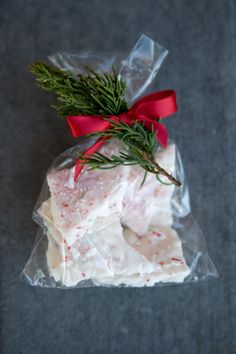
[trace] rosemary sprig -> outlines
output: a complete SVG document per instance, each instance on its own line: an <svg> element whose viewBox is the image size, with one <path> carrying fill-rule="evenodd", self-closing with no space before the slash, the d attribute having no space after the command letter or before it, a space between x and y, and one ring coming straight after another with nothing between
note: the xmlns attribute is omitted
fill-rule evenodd
<svg viewBox="0 0 236 354"><path fill-rule="evenodd" d="M55 67L43 62L35 62L30 65L30 71L36 76L36 80L42 88L48 91L56 93L58 97L58 103L53 106L57 111L60 116L65 117L77 114L109 116L110 115L117 115L122 112L128 110L127 103L124 98L125 90L126 86L124 81L120 79L114 66L111 74L106 73L100 74L94 72L91 68L87 67L88 75L86 76L80 74L77 76L65 72Z"/></svg>
<svg viewBox="0 0 236 354"><path fill-rule="evenodd" d="M111 124L111 128L103 132L92 134L100 137L105 137L108 139L115 138L121 140L125 146L124 151L121 151L119 156L113 155L111 157L107 157L97 152L95 154L85 157L81 157L83 163L89 165L90 169L94 169L98 168L103 169L107 169L115 167L122 164L125 165L131 165L138 164L147 172L155 174L159 182L166 184L160 180L159 175L160 174L168 178L175 185L179 186L182 184L159 165L155 160L155 153L157 148L156 131L149 131L140 123L136 122L131 126L123 122L116 122L106 118Z"/></svg>
<svg viewBox="0 0 236 354"><path fill-rule="evenodd" d="M180 187L180 183L157 163L154 158L157 145L156 136L155 132L147 130L142 123L135 122L132 127L122 122L115 122L106 117L113 115L117 115L128 110L128 106L124 97L126 86L125 82L121 78L114 67L111 73L105 73L99 74L95 72L90 68L87 68L88 76L82 75L75 76L42 62L37 62L30 65L31 72L36 76L36 80L43 89L57 94L58 103L53 106L57 111L60 116L65 117L72 115L92 115L101 116L111 122L109 130L94 134L99 137L114 138L121 140L124 144L125 148L118 156L107 157L98 152L88 157L82 156L82 164L88 164L91 169L100 168L106 169L115 167L119 165L130 165L139 164L145 171L145 177L147 172L154 173L160 182L159 175L163 175L176 185Z"/></svg>

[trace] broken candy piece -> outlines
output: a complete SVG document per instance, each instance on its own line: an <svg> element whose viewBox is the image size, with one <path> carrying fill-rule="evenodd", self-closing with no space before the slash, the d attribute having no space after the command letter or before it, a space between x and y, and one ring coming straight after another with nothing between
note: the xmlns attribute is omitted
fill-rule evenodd
<svg viewBox="0 0 236 354"><path fill-rule="evenodd" d="M122 271L116 271L113 276L108 275L106 278L94 279L95 284L112 285L121 285L141 287L144 286L153 286L159 282L182 282L189 275L190 270L185 261L182 250L182 244L175 231L171 227L162 225L157 229L149 230L144 236L134 234L132 230L126 228L123 233L123 236L126 243L133 248L133 259L140 259L136 265L135 261L130 267L128 263L122 265L126 268Z"/></svg>
<svg viewBox="0 0 236 354"><path fill-rule="evenodd" d="M157 229L148 231L148 233L142 236L134 234L131 229L125 229L123 233L124 240L111 240L112 251L107 248L106 242L103 241L100 245L102 251L107 250L104 255L110 259L109 263L113 272L104 277L93 278L93 282L97 285L121 285L141 287L144 286L153 286L159 282L182 282L189 275L190 270L185 261L182 251L182 244L175 231L170 227L161 226Z"/></svg>
<svg viewBox="0 0 236 354"><path fill-rule="evenodd" d="M128 179L129 167L125 166L118 166L116 169L88 171L86 165L79 177L74 183L74 168L55 171L50 172L47 179L51 195L51 211L55 225L62 233L70 245L78 238L83 237L89 227L92 226L97 217L108 216L114 213L121 214L122 205L122 201L128 185ZM121 146L118 142L111 141L101 149L101 153L108 154L117 154Z"/></svg>
<svg viewBox="0 0 236 354"><path fill-rule="evenodd" d="M135 165L130 168L128 179L129 181L129 186L123 200L123 206L121 216L122 224L127 226L135 232L143 234L148 230L150 224L157 224L170 225L172 222L171 199L175 186L162 184L158 182L154 174L148 173L144 185L140 187L143 179L144 171L140 166ZM164 150L156 154L156 161L170 173L174 174L175 168L175 145L170 145ZM163 182L167 183L167 177L160 176Z"/></svg>

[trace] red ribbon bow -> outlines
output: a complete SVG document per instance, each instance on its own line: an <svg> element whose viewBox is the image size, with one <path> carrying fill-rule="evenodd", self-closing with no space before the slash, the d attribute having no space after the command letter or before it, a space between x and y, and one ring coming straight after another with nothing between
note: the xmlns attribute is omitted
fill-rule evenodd
<svg viewBox="0 0 236 354"><path fill-rule="evenodd" d="M156 137L159 142L164 148L167 146L168 138L168 134L167 129L159 120L177 112L176 92L172 90L166 90L164 91L160 91L146 96L140 99L126 112L121 113L117 116L109 116L108 119L116 121L125 122L126 124L131 125L136 121L142 121L147 129L150 130L154 129L156 132ZM92 133L101 132L107 130L111 127L111 123L100 116L81 115L77 116L71 116L67 117L67 122L73 137L81 137ZM107 138L100 138L97 142L84 152L84 156L88 157L100 149L106 139ZM74 179L76 179L83 167L79 158L76 162L75 175Z"/></svg>

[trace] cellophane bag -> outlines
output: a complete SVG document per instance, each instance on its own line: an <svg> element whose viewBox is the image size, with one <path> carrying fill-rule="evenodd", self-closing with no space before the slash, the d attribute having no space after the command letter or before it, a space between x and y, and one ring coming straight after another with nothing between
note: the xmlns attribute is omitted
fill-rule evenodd
<svg viewBox="0 0 236 354"><path fill-rule="evenodd" d="M160 184L153 173L148 173L143 181L143 169L138 165L125 166L121 165L111 169L99 169L91 170L85 165L78 179L74 178L77 156L95 142L93 137L85 139L80 139L76 145L64 152L55 159L48 171L39 197L33 213L33 219L39 226L34 248L21 277L31 286L69 288L97 286L126 286L137 287L192 282L218 276L217 272L209 256L203 235L191 212L188 189L179 151L174 141L170 141L165 149L157 148L155 158L158 163L181 182L181 187L169 184L167 178L162 176ZM57 67L72 74L84 73L84 65L91 65L96 72L109 72L114 64L119 68L119 72L127 85L126 98L130 105L144 93L157 73L168 51L145 35L142 35L126 60L119 60L118 56L99 56L89 52L74 54L61 52L51 56L50 60ZM109 157L119 152L122 148L122 142L114 139L105 143L100 152Z"/></svg>

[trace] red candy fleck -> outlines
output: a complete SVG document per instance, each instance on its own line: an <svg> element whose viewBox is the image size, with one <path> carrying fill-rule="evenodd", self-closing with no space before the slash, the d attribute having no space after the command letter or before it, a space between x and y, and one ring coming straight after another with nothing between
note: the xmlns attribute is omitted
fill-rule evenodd
<svg viewBox="0 0 236 354"><path fill-rule="evenodd" d="M161 261L161 262L158 263L163 266L164 264L165 263Z"/></svg>
<svg viewBox="0 0 236 354"><path fill-rule="evenodd" d="M174 257L170 258L174 261L181 262L181 260L177 258Z"/></svg>
<svg viewBox="0 0 236 354"><path fill-rule="evenodd" d="M161 237L162 236L161 233L157 232L152 232L152 234L158 237Z"/></svg>
<svg viewBox="0 0 236 354"><path fill-rule="evenodd" d="M69 206L67 205L69 204L65 203L63 205L65 208Z"/></svg>

